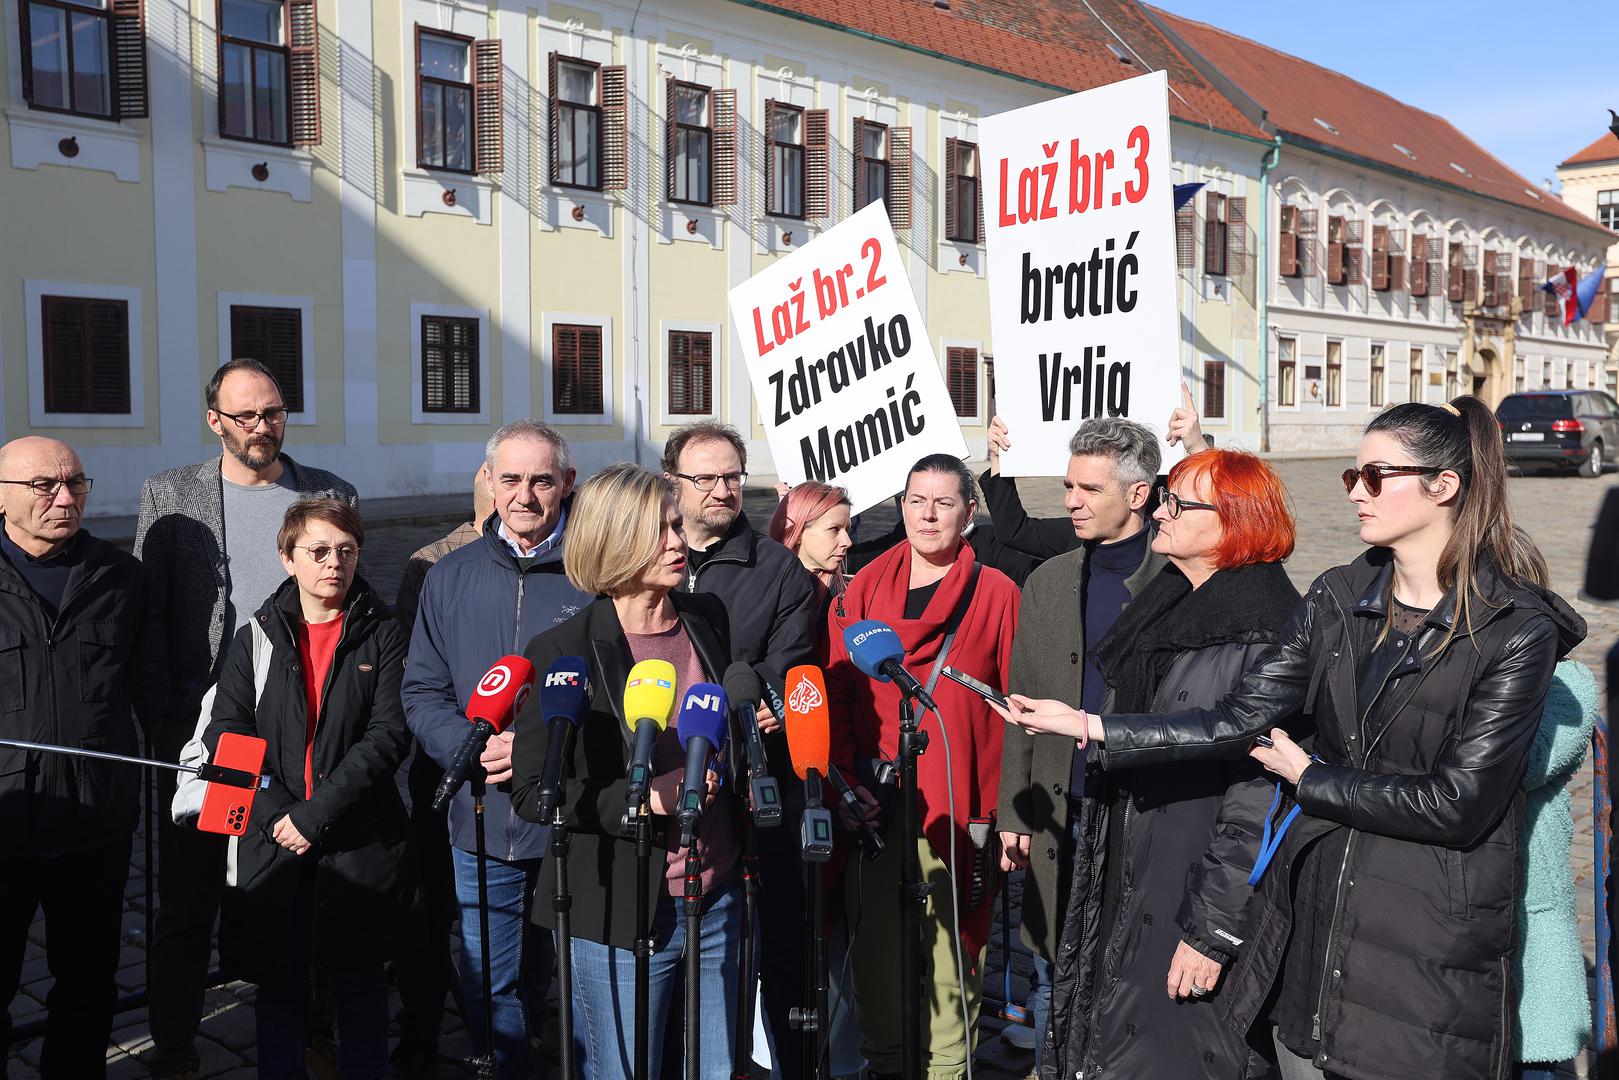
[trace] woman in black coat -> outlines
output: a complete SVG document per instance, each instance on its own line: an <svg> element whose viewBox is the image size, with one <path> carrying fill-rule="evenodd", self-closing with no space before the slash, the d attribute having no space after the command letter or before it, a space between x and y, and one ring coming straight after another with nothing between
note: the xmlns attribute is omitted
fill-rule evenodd
<svg viewBox="0 0 1619 1080"><path fill-rule="evenodd" d="M1367 425L1357 465L1343 476L1369 552L1317 579L1284 629L1279 646L1215 707L1149 715L1086 716L1058 703L1014 699L1014 723L1105 743L1108 769L1250 754L1284 780L1269 826L1280 837L1261 847L1260 890L1243 947L1222 991L1223 1014L1236 1031L1259 1022L1272 1030L1284 1080L1339 1076L1352 1080L1503 1080L1511 1072L1518 900L1522 891L1523 773L1557 660L1584 638L1584 622L1546 587L1547 566L1527 535L1513 525L1500 429L1490 409L1474 397L1460 397L1442 407L1413 403L1391 407ZM1282 725L1310 736L1302 748Z"/></svg>
<svg viewBox="0 0 1619 1080"><path fill-rule="evenodd" d="M407 817L394 778L410 747L399 693L407 645L398 625L355 572L364 531L357 511L335 499L304 499L288 509L276 543L291 576L233 639L223 660L205 743L211 756L226 731L265 739L269 788L258 793L237 850L235 880L224 896L220 937L221 964L234 975L258 983L256 1002L258 1073L267 1080L305 1076L304 1051L310 1036L309 971L317 963L334 989L343 1077L382 1077L387 1069L387 993L382 966L398 947L397 929L413 892L405 848ZM255 683L255 653L268 643L269 655L258 660L267 673L261 695Z"/></svg>
<svg viewBox="0 0 1619 1080"><path fill-rule="evenodd" d="M1081 834L1053 968L1053 1001L1041 1077L1173 1077L1177 1080L1235 1080L1247 1074L1249 1054L1241 1035L1226 1026L1219 1013L1220 975L1241 949L1250 888L1247 884L1272 786L1254 762L1179 763L1103 771L1091 762L1080 810ZM1273 645L1299 598L1281 563L1293 549L1294 529L1280 479L1253 454L1215 450L1185 458L1170 472L1151 547L1170 562L1128 605L1094 652L1108 689L1108 711L1134 712L1172 701L1179 707L1213 707Z"/></svg>
<svg viewBox="0 0 1619 1080"><path fill-rule="evenodd" d="M580 487L570 513L563 560L570 582L599 598L585 610L532 640L525 651L539 681L514 726L512 801L518 815L539 824L539 784L548 754L549 734L543 720L545 672L562 656L582 657L588 672L588 705L564 770L566 788L561 807L569 836L574 1021L572 1034L585 1078L630 1077L635 1054L634 965L637 866L635 837L627 816L627 774L633 744L622 706L627 680L637 662L665 659L675 667L676 709L694 682L721 682L731 654L726 609L713 595L682 593L686 548L677 508L665 480L634 465L609 466ZM695 842L702 862L700 1074L687 1080L730 1080L741 941L741 898L738 880L742 805L731 783L721 784L712 770L707 775L708 798ZM673 816L685 769L675 716L655 743L649 795L654 863L647 900L653 923L648 1054L653 1078L658 1076L666 1017L677 1002L685 940L684 850ZM533 922L554 930L554 906L544 895L533 906Z"/></svg>

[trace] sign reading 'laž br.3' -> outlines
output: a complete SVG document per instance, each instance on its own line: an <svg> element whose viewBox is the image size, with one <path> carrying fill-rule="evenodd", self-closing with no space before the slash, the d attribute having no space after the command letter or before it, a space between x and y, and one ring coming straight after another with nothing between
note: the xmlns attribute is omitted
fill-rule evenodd
<svg viewBox="0 0 1619 1080"><path fill-rule="evenodd" d="M816 480L847 487L855 512L877 504L903 489L911 464L931 452L966 457L967 449L883 204L877 201L729 292L729 305L778 474L789 483Z"/></svg>
<svg viewBox="0 0 1619 1080"><path fill-rule="evenodd" d="M1067 467L1067 443L1084 419L1117 415L1140 421L1163 436L1166 419L1180 400L1179 322L1166 74L1157 72L983 119L980 150L986 186L987 266L999 412L1009 427L1012 446L1001 458L1002 471L1009 476L1058 475ZM1166 448L1166 466L1178 458L1179 448Z"/></svg>

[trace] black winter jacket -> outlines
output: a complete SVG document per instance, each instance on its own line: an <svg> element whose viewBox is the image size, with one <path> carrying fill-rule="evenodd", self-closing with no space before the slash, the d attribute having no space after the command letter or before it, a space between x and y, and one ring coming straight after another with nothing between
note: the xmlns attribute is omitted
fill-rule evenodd
<svg viewBox="0 0 1619 1080"><path fill-rule="evenodd" d="M1413 1076L1500 1080L1510 1075L1516 989L1512 975L1523 870L1524 797L1519 783L1557 660L1584 638L1584 623L1557 595L1504 577L1487 559L1479 568L1470 624L1458 616L1454 594L1447 594L1414 636L1392 632L1379 648L1392 578L1391 554L1376 548L1317 579L1283 631L1281 642L1218 706L1170 714L1104 717L1107 768L1246 754L1256 735L1312 717L1316 763L1305 769L1294 795L1304 814L1291 828L1261 884L1245 944L1220 994L1226 1019L1240 1032L1262 1017L1275 987L1273 1019L1290 1049L1312 1054L1317 1067L1353 1080L1404 1080ZM1453 624L1455 638L1438 649ZM1276 820L1291 808L1284 798Z"/></svg>
<svg viewBox="0 0 1619 1080"><path fill-rule="evenodd" d="M12 564L0 556L0 737L122 754L136 754L135 711L149 735L160 718L167 687L144 651L154 640L144 570L134 557L81 530L69 543L77 545L78 566L70 574L56 619L50 619L42 602ZM108 845L132 834L139 812L140 769L131 765L0 746L0 857L48 857L68 855Z"/></svg>
<svg viewBox="0 0 1619 1080"><path fill-rule="evenodd" d="M239 840L236 883L223 900L220 940L221 961L236 976L256 981L292 954L287 936L295 921L287 914L312 866L315 877L314 959L322 965L341 967L382 961L399 951L402 917L414 898L415 876L406 848L407 815L394 778L411 745L399 695L406 651L403 631L363 581L356 577L345 603L344 623L322 695L313 744L313 798L304 798L307 705L295 628L301 616L296 580L290 577L254 614L272 649L266 687L255 705L251 626L238 631L223 656L211 722L203 738L211 755L222 733L232 731L266 739L265 768L275 779L256 797L246 833ZM273 841L274 824L287 815L313 848L301 857Z"/></svg>
<svg viewBox="0 0 1619 1080"><path fill-rule="evenodd" d="M1091 761L1081 811L1081 835L1053 975L1053 1006L1041 1076L1048 1080L1074 1076L1234 1080L1247 1074L1249 1056L1241 1034L1224 1025L1215 995L1176 1003L1165 992L1171 961L1182 940L1228 968L1244 941L1247 908L1254 891L1246 884L1274 788L1252 760L1160 764L1105 772ZM1111 688L1109 698L1159 707L1213 707L1272 646L1300 597L1279 562L1219 571L1194 592L1177 569L1167 567L1140 593L1095 652ZM1120 676L1139 680L1140 686L1120 685Z"/></svg>

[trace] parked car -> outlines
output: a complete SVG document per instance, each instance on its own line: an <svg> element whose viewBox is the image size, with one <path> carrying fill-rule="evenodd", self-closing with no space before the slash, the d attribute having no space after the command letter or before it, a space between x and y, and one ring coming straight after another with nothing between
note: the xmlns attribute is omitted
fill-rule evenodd
<svg viewBox="0 0 1619 1080"><path fill-rule="evenodd" d="M1619 452L1619 403L1605 392L1590 390L1560 390L1515 393L1505 397L1495 411L1503 433L1507 461L1522 468L1568 469L1590 477L1600 476L1606 463Z"/></svg>

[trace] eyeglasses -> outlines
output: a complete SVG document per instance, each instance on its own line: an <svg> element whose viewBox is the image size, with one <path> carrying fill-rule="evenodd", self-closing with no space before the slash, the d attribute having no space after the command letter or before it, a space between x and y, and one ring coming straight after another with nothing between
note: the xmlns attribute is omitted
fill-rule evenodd
<svg viewBox="0 0 1619 1080"><path fill-rule="evenodd" d="M88 493L94 484L90 477L78 476L66 479L0 480L0 483L25 486L29 487L35 496L42 499L54 498L64 484L72 496L80 496Z"/></svg>
<svg viewBox="0 0 1619 1080"><path fill-rule="evenodd" d="M1414 466L1400 466L1381 464L1368 464L1358 469L1346 469L1341 477L1347 492L1352 494L1357 482L1361 483L1370 497L1378 497L1381 492L1383 479L1388 476L1405 475L1431 475L1441 473L1442 469L1436 467Z"/></svg>
<svg viewBox="0 0 1619 1080"><path fill-rule="evenodd" d="M349 545L341 545L334 547L328 544L316 544L312 545L294 545L295 549L305 551L313 563L320 564L325 564L334 551L337 555L339 562L346 565L355 563L360 553L360 548Z"/></svg>
<svg viewBox="0 0 1619 1080"><path fill-rule="evenodd" d="M705 474L693 475L681 473L674 473L676 477L690 482L698 490L705 493L713 490L718 482L723 480L731 491L739 490L746 482L748 473L744 472L733 472L721 474Z"/></svg>
<svg viewBox="0 0 1619 1080"><path fill-rule="evenodd" d="M245 431L252 431L262 422L273 428L280 427L287 423L288 411L285 407L257 412L249 411L233 414L216 411L220 416L231 419L240 428Z"/></svg>
<svg viewBox="0 0 1619 1080"><path fill-rule="evenodd" d="M1166 512L1171 519L1178 519L1184 510L1190 509L1218 511L1218 507L1214 505L1186 500L1171 492L1166 492L1161 500Z"/></svg>

